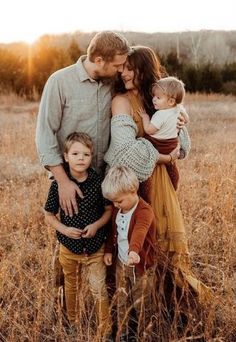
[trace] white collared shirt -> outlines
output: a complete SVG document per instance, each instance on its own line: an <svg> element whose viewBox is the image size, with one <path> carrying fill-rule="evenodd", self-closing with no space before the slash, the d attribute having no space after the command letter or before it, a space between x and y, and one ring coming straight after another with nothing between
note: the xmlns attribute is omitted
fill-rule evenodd
<svg viewBox="0 0 236 342"><path fill-rule="evenodd" d="M128 240L128 233L130 222L132 215L138 204L138 202L137 202L134 207L130 209L127 213L121 213L121 210L118 211L116 218L117 231L118 237L117 236L118 250L118 257L121 262L125 264L127 264L128 258L129 245Z"/></svg>

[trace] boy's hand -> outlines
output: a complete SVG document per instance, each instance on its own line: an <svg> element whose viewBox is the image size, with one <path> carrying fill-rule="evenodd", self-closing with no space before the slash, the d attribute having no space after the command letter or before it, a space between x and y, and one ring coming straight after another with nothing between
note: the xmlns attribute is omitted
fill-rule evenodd
<svg viewBox="0 0 236 342"><path fill-rule="evenodd" d="M83 229L82 233L82 237L85 238L90 238L94 237L98 229L92 224L88 225L84 228L86 229Z"/></svg>
<svg viewBox="0 0 236 342"><path fill-rule="evenodd" d="M104 256L104 262L106 266L108 266L112 265L112 253L105 253Z"/></svg>
<svg viewBox="0 0 236 342"><path fill-rule="evenodd" d="M71 227L66 227L64 231L63 230L63 235L65 235L70 238L75 239L79 239L83 236L82 235L83 230L77 228Z"/></svg>
<svg viewBox="0 0 236 342"><path fill-rule="evenodd" d="M138 264L140 261L140 257L136 252L132 251L130 251L128 256L128 260L127 264L130 265Z"/></svg>

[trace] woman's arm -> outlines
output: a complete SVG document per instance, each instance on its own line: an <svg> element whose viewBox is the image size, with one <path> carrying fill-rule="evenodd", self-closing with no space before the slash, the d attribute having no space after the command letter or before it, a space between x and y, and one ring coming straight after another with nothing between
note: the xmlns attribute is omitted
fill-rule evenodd
<svg viewBox="0 0 236 342"><path fill-rule="evenodd" d="M180 129L179 134L180 152L179 159L183 159L187 157L190 151L191 147L191 143L190 136L189 136L187 128L185 126Z"/></svg>
<svg viewBox="0 0 236 342"><path fill-rule="evenodd" d="M137 127L132 117L132 110L128 98L123 95L119 95L114 98L112 102L112 115L113 115L111 123L111 139L109 148L105 155L104 160L110 167L118 165L124 165L131 168L136 174L140 182L147 180L151 175L158 161L161 163L169 163L171 159L170 155L160 155L154 146L147 140L143 138L137 138Z"/></svg>
<svg viewBox="0 0 236 342"><path fill-rule="evenodd" d="M180 147L178 146L168 154L164 155L166 154L159 154L159 158L157 162L157 164L167 164L172 162L179 158L180 154Z"/></svg>
<svg viewBox="0 0 236 342"><path fill-rule="evenodd" d="M112 113L112 117L113 116L120 114L124 114L132 116L132 110L129 99L124 95L116 95L112 100L111 109Z"/></svg>

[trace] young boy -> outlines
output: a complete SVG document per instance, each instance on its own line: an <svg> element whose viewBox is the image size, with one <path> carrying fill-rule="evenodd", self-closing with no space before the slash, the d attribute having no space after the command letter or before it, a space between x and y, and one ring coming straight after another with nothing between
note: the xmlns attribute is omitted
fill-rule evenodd
<svg viewBox="0 0 236 342"><path fill-rule="evenodd" d="M124 341L128 340L127 325L126 319L132 306L136 311L138 319L138 331L139 337L142 341L142 335L150 320L152 303L151 292L153 280L153 272L152 268L155 260L156 238L157 232L155 222L154 214L151 206L138 196L137 192L139 187L139 182L134 172L130 169L124 166L116 166L109 170L102 184L102 189L104 197L112 201L116 208L113 213L112 222L112 229L108 236L105 246L104 262L108 266L112 264L114 256L117 256L116 271L116 282L118 303L117 304L118 330L118 337L121 333L120 341Z"/></svg>
<svg viewBox="0 0 236 342"><path fill-rule="evenodd" d="M99 324L99 333L102 337L107 327L109 319L109 305L107 292L105 283L106 273L106 268L103 262L104 252L104 243L106 235L105 226L111 218L112 207L109 202L104 199L102 195L101 184L102 180L100 176L90 167L93 154L93 147L91 138L86 133L74 133L69 135L66 140L64 146L64 158L69 168L68 177L80 187L84 197L82 199L77 196L77 204L79 208L79 212L71 217L66 215L64 211L60 207L57 181L54 180L51 185L45 207L45 217L47 223L56 229L58 239L60 243L59 260L61 264L65 278L65 296L68 319L72 326L76 326L78 310L78 292L81 287L82 277L82 271L85 269L88 276L88 285L94 298ZM60 219L55 216L59 213Z"/></svg>
<svg viewBox="0 0 236 342"><path fill-rule="evenodd" d="M188 116L182 104L185 94L185 89L182 81L174 77L167 77L159 80L154 84L152 89L153 97L153 104L155 109L157 110L150 119L149 115L143 111L138 112L142 118L144 130L147 135L145 137L153 143L160 153L169 154L178 145L178 138L177 119L181 112L188 121ZM178 180L179 178L178 171L176 166L167 165L167 170L172 181L174 188L177 189Z"/></svg>

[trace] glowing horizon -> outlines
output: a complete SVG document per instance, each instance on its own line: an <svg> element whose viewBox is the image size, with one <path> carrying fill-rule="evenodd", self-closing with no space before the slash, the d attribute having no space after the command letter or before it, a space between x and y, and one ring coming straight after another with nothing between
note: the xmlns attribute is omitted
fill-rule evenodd
<svg viewBox="0 0 236 342"><path fill-rule="evenodd" d="M0 20L0 43L25 42L30 44L45 34L54 35L75 33L77 31L84 32L88 32L104 30L131 31L144 32L150 33L157 32L175 32L209 30L236 30L236 23L235 16L236 4L234 0L226 0L221 4L216 4L214 0L202 0L194 1L180 0L177 2L173 0L166 2L159 3L155 0L145 0L145 6L141 3L134 3L124 0L120 0L113 6L109 0L105 0L85 2L78 2L78 0L67 0L65 7L65 2L61 0L40 0L21 0L21 2L14 0L8 0L1 5Z"/></svg>

